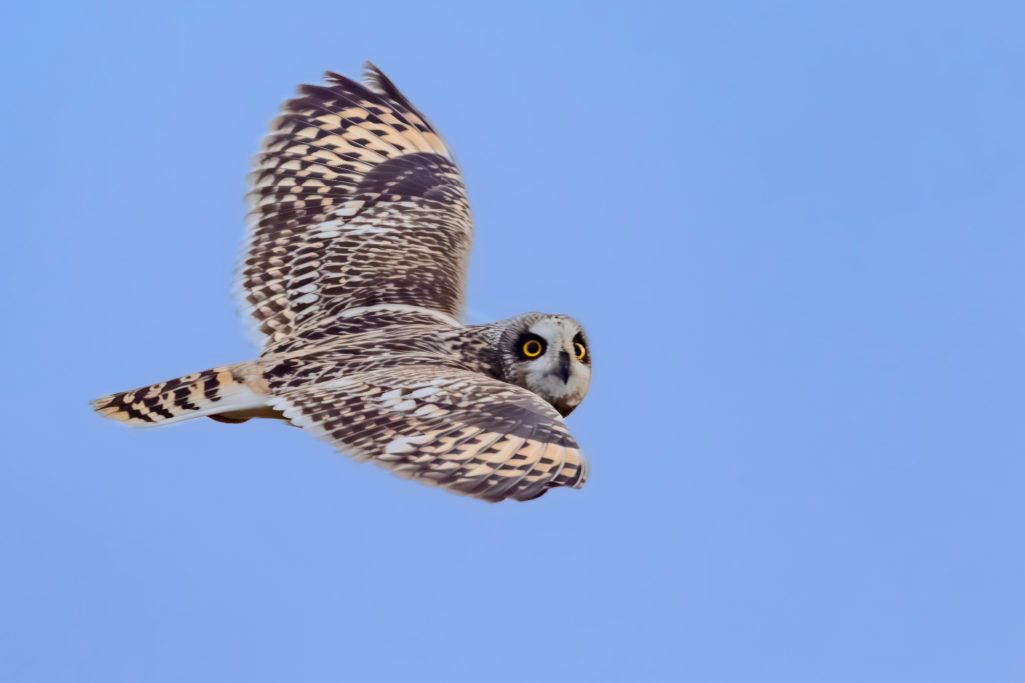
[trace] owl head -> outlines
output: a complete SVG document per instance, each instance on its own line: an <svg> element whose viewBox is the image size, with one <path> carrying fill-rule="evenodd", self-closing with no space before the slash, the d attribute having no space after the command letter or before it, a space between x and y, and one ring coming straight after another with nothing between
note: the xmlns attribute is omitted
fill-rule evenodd
<svg viewBox="0 0 1025 683"><path fill-rule="evenodd" d="M589 387L591 376L591 355L584 330L578 322L565 315L535 313L528 313L505 321L497 342L504 380L527 389L549 402L563 417L572 412L583 399Z"/></svg>

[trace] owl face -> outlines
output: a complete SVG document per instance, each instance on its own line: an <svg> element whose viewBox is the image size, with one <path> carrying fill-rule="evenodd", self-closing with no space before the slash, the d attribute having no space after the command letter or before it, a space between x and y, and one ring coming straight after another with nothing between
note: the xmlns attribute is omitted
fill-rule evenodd
<svg viewBox="0 0 1025 683"><path fill-rule="evenodd" d="M589 386L591 375L591 356L586 337L580 324L568 316L534 313L511 319L499 341L506 381L528 389L547 401L565 417L583 400Z"/></svg>

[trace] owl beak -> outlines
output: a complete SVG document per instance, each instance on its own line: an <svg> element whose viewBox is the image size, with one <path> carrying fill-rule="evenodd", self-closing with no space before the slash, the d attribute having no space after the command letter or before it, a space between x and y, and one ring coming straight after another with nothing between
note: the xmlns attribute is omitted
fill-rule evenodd
<svg viewBox="0 0 1025 683"><path fill-rule="evenodd" d="M567 383L570 376L571 366L570 358L568 352L562 351L559 356L559 361L558 376L562 378L563 382Z"/></svg>

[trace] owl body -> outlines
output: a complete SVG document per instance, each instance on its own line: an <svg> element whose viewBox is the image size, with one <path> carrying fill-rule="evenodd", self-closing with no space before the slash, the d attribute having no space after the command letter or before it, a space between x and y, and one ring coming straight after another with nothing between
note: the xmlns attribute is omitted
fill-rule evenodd
<svg viewBox="0 0 1025 683"><path fill-rule="evenodd" d="M271 387L284 389L329 381L337 378L398 367L413 367L423 364L476 373L495 380L525 387L535 382L538 395L545 395L562 416L566 416L582 401L589 384L589 361L573 348L574 340L582 337L583 331L579 324L568 316L530 313L507 320L487 324L467 326L441 323L409 323L332 335L320 344L295 345L290 341L270 349L257 363L263 378ZM563 347L548 354L554 365L548 368L539 363L536 380L530 373L536 363L524 363L518 355L526 336L536 334L533 329L542 331L543 344ZM559 373L560 354L573 355L578 368L564 378Z"/></svg>
<svg viewBox="0 0 1025 683"><path fill-rule="evenodd" d="M568 316L532 313L493 323L467 326L460 322L472 228L463 182L447 148L432 128L385 76L371 66L366 86L330 73L327 86L303 86L273 125L252 177L250 229L237 288L264 344L257 360L216 368L96 400L94 407L102 414L134 425L158 425L204 416L230 423L273 417L314 432L353 457L386 466L397 474L490 501L536 498L555 486L583 486L588 464L562 421L582 400L590 383L591 358L583 328Z"/></svg>

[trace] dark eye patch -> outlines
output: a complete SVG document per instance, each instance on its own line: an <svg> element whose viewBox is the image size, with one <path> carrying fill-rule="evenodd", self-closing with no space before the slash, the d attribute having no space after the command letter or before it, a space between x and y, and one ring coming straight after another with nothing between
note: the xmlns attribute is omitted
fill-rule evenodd
<svg viewBox="0 0 1025 683"><path fill-rule="evenodd" d="M584 353L582 357L578 354L578 359L585 364L590 364L590 351L586 340L581 332L578 332L574 337L573 341L574 345L574 349L578 349L578 345L583 348Z"/></svg>
<svg viewBox="0 0 1025 683"><path fill-rule="evenodd" d="M527 332L521 335L515 343L514 350L518 357L524 360L534 360L545 354L547 344L543 338L535 334ZM529 356L526 352L528 342L535 342L540 345L540 352Z"/></svg>

